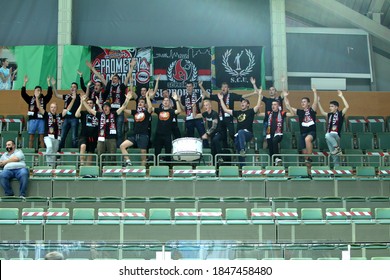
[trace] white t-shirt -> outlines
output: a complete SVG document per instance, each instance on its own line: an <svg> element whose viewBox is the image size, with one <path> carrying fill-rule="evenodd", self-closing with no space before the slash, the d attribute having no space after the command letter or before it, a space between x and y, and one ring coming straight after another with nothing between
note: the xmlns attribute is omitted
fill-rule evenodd
<svg viewBox="0 0 390 280"><path fill-rule="evenodd" d="M10 72L11 71L7 68L0 67L0 73L2 73L7 80L5 83L4 83L2 79L0 79L0 90L10 90L11 88L11 82L9 78Z"/></svg>

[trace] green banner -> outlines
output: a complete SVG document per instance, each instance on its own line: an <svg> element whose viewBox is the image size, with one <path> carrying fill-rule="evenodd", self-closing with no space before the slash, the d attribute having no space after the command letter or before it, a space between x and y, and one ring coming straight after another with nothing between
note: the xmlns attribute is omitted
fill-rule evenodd
<svg viewBox="0 0 390 280"><path fill-rule="evenodd" d="M85 83L89 82L90 71L85 62L91 59L90 49L88 46L84 46L66 45L64 48L63 60L62 71L62 76L61 89L69 89L73 81L79 84L79 76L77 73L78 70L80 70L85 78Z"/></svg>
<svg viewBox="0 0 390 280"><path fill-rule="evenodd" d="M57 73L57 46L17 46L14 48L15 52L15 57L18 68L17 80L14 81L14 89L20 89L23 85L24 76L28 74L29 81L27 85L27 90L35 89L35 86L40 85L43 89L47 89L47 77L52 76L56 77Z"/></svg>

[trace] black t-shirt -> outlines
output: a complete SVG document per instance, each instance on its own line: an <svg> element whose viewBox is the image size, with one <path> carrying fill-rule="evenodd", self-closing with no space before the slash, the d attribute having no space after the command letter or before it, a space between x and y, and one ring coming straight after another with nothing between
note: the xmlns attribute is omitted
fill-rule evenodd
<svg viewBox="0 0 390 280"><path fill-rule="evenodd" d="M99 121L99 124L98 137L104 137L107 139L116 139L117 137L117 132L116 119L118 115L115 111L111 111L110 115L105 115L104 113L104 112L98 112L97 111L96 116ZM101 122L105 120L105 123L106 121L105 128L103 123ZM106 117L104 118L106 119L102 118L103 113ZM103 129L104 127L104 131L103 133Z"/></svg>
<svg viewBox="0 0 390 280"><path fill-rule="evenodd" d="M316 113L311 107L307 110L297 109L297 114L299 119L300 127L300 133L316 132Z"/></svg>
<svg viewBox="0 0 390 280"><path fill-rule="evenodd" d="M82 111L80 112L81 116L80 118L81 122L81 126L80 137L92 137L96 138L98 134L99 128L99 119L95 116L91 114L86 111Z"/></svg>
<svg viewBox="0 0 390 280"><path fill-rule="evenodd" d="M131 112L134 117L134 134L150 135L149 134L150 118L151 114L146 110L139 112L136 110L132 110Z"/></svg>
<svg viewBox="0 0 390 280"><path fill-rule="evenodd" d="M79 107L80 105L80 95L78 94L76 94L76 99L72 107L69 111L65 116L64 118L75 118L75 113ZM67 95L63 95L64 105L64 109L66 109L68 107L72 100L72 95L70 94L65 94Z"/></svg>
<svg viewBox="0 0 390 280"><path fill-rule="evenodd" d="M250 108L250 109L243 111L233 111L233 115L237 120L237 131L244 129L246 129L251 132L253 132L253 121L256 114L253 108Z"/></svg>
<svg viewBox="0 0 390 280"><path fill-rule="evenodd" d="M116 110L120 108L123 104L125 102L126 96L126 87L127 86L122 83L118 84L119 85L114 86L110 80L107 85L104 93L106 98L105 99L111 103L111 108L112 110Z"/></svg>
<svg viewBox="0 0 390 280"><path fill-rule="evenodd" d="M29 120L34 119L41 119L43 116L40 115L39 110L36 104L35 97L36 96L29 96L26 91L26 87L22 87L21 91L21 95L22 97L28 105L28 113ZM38 98L40 98L39 102L42 108L46 110L46 105L50 102L53 93L52 88L53 87L49 86L46 95L42 95Z"/></svg>
<svg viewBox="0 0 390 280"><path fill-rule="evenodd" d="M283 110L283 101L284 99L280 96L279 96L275 98L271 98L263 96L262 97L262 102L266 103L265 104L265 111L267 112L272 111L272 102L274 101L278 101L280 104L279 110Z"/></svg>
<svg viewBox="0 0 390 280"><path fill-rule="evenodd" d="M239 94L231 92L232 93L229 92L223 96L223 99L228 109L234 110L234 102L243 100L243 97ZM223 118L231 118L231 116L229 114L225 113L224 112L217 94L212 94L211 96L210 94L210 99L214 101L218 102L218 115Z"/></svg>
<svg viewBox="0 0 390 280"><path fill-rule="evenodd" d="M203 111L202 116L205 120L205 128L209 135L213 135L218 132L219 132L220 128L219 121L219 117L217 112L213 110L212 109L210 113L206 112L204 112ZM217 125L215 128L211 128L213 127L213 120L215 120L217 121Z"/></svg>
<svg viewBox="0 0 390 280"><path fill-rule="evenodd" d="M337 111L334 113L328 113L327 119L328 117L328 123L327 132L337 132L339 136L340 136L344 120L344 116L342 113L342 111Z"/></svg>
<svg viewBox="0 0 390 280"><path fill-rule="evenodd" d="M54 115L45 111L44 115L43 113L43 118L45 121L45 127L44 136L54 137L54 139L58 139L59 131L60 127L61 129L62 122L62 118L60 114L58 114Z"/></svg>
<svg viewBox="0 0 390 280"><path fill-rule="evenodd" d="M155 108L154 111L158 116L158 120L157 125L156 134L162 134L164 135L171 134L172 130L172 125L173 119L175 115L175 110L171 109L167 109L167 110L159 108Z"/></svg>

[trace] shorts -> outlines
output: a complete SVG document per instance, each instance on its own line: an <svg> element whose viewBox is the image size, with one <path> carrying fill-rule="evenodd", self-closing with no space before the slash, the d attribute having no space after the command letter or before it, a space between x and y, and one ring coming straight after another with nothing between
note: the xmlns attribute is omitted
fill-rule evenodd
<svg viewBox="0 0 390 280"><path fill-rule="evenodd" d="M313 141L312 141L313 143L316 139L316 132L314 131L310 131L306 133L301 133L300 143L300 147L298 148L304 149L306 148L306 144L305 141L306 136L311 135L313 137Z"/></svg>
<svg viewBox="0 0 390 280"><path fill-rule="evenodd" d="M137 135L130 136L128 139L129 141L133 143L134 146L141 149L145 149L145 151L148 147L149 140L149 136L148 135L140 134L135 134Z"/></svg>
<svg viewBox="0 0 390 280"><path fill-rule="evenodd" d="M28 134L35 134L38 129L38 134L43 135L45 132L45 123L44 119L32 119L28 121Z"/></svg>
<svg viewBox="0 0 390 280"><path fill-rule="evenodd" d="M80 145L85 144L86 146L86 152L91 153L95 153L95 150L97 146L97 138L92 137L88 137L82 136L79 139L79 146L82 146Z"/></svg>

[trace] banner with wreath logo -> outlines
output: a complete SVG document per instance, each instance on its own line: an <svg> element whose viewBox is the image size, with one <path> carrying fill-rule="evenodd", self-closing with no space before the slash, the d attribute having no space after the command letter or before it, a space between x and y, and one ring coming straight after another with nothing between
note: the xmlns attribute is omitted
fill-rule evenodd
<svg viewBox="0 0 390 280"><path fill-rule="evenodd" d="M213 62L212 64L214 68L213 70L214 86L220 89L222 82L227 82L230 86L230 88L253 88L250 79L251 77L256 78L257 86L264 85L265 81L265 77L263 53L263 47L259 46L245 46L243 47L215 47L214 50Z"/></svg>
<svg viewBox="0 0 390 280"><path fill-rule="evenodd" d="M164 89L168 89L169 93L174 90L181 96L185 91L187 81L193 82L194 86L194 91L200 91L198 84L198 80L203 82L203 86L207 91L211 92L211 48L197 48L185 47L169 48L153 47L153 54L154 76L155 80L160 75L159 88L156 94L156 97L161 96Z"/></svg>

